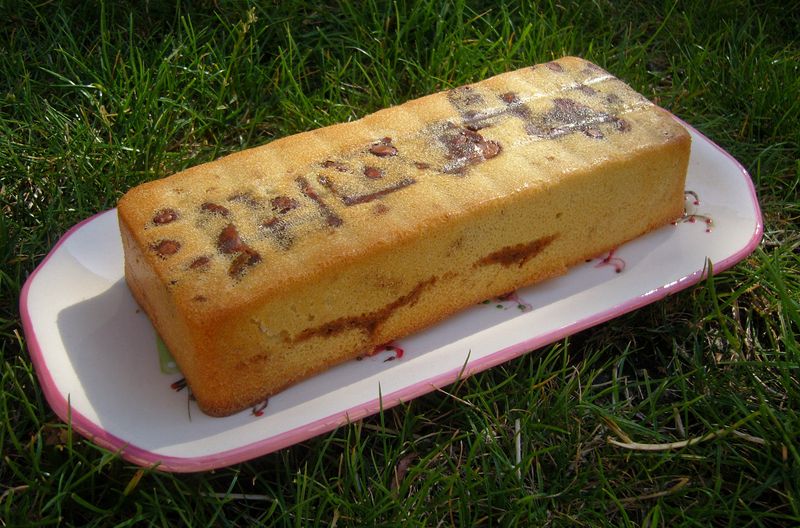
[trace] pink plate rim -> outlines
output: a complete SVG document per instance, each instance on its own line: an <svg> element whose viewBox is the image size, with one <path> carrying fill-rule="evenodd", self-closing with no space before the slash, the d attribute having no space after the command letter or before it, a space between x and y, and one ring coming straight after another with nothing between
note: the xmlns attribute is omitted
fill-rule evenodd
<svg viewBox="0 0 800 528"><path fill-rule="evenodd" d="M46 399L55 413L75 430L94 443L119 455L130 462L168 472L199 472L225 467L274 452L405 402L519 356L528 351L540 348L568 336L654 302L697 283L704 278L706 270L699 270L679 280L546 334L536 336L500 350L488 356L468 363L462 368L454 369L418 382L401 389L266 439L215 454L188 458L161 455L136 446L110 433L71 407L68 398L57 389L34 330L28 307L29 290L38 273L46 264L59 247L84 225L103 215L111 213L113 209L95 214L72 227L62 236L45 258L27 278L20 295L20 313L30 355ZM756 224L749 242L741 249L714 265L714 273L728 269L754 251L763 237L763 221L754 186L748 172L734 157L684 121L676 117L678 121L695 134L709 143L737 166L746 181L755 210Z"/></svg>

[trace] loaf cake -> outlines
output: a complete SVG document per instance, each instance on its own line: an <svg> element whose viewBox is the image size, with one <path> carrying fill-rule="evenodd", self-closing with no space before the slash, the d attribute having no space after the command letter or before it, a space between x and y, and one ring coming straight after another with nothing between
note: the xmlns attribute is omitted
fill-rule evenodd
<svg viewBox="0 0 800 528"><path fill-rule="evenodd" d="M361 119L290 136L133 188L120 200L118 209L128 286L175 357L202 411L217 417L250 407L292 384L436 322L478 302L566 272L568 267L599 255L679 217L684 211L684 183L690 148L689 133L667 113L594 64L578 58L567 57L424 97L377 112Z"/></svg>

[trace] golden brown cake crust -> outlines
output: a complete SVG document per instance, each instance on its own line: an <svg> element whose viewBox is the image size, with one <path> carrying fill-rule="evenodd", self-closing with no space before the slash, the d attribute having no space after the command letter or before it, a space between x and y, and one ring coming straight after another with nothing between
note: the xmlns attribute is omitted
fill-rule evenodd
<svg viewBox="0 0 800 528"><path fill-rule="evenodd" d="M119 216L126 257L126 276L130 287L173 352L203 410L216 415L232 413L333 364L349 359L369 348L427 326L475 302L563 272L567 267L671 221L683 212L683 188L690 143L688 134L671 116L598 67L579 58L567 57L405 103L351 122L294 135L134 188L119 201Z"/></svg>

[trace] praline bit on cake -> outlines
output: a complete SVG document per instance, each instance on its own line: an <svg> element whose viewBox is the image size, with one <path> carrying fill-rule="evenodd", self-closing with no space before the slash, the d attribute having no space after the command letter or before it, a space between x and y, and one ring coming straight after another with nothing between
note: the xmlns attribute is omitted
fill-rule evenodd
<svg viewBox="0 0 800 528"><path fill-rule="evenodd" d="M552 62L545 63L545 66L553 72L562 73L564 70L563 66L559 63L554 61Z"/></svg>
<svg viewBox="0 0 800 528"><path fill-rule="evenodd" d="M619 117L614 117L611 121L617 131L622 132L629 132L631 129L631 125L628 121L623 118Z"/></svg>
<svg viewBox="0 0 800 528"><path fill-rule="evenodd" d="M513 103L518 103L519 101L518 97L517 96L514 92L506 92L502 94L501 94L500 98L506 103L510 104Z"/></svg>
<svg viewBox="0 0 800 528"><path fill-rule="evenodd" d="M196 258L190 263L189 268L194 270L207 268L210 263L210 258L206 256L201 256Z"/></svg>
<svg viewBox="0 0 800 528"><path fill-rule="evenodd" d="M209 202L204 202L201 206L201 210L212 214L216 214L222 216L227 217L230 213L229 209L221 205L215 203Z"/></svg>
<svg viewBox="0 0 800 528"><path fill-rule="evenodd" d="M289 231L289 226L285 219L277 217L273 217L261 223L261 227L277 242L278 246L284 249L288 249L292 246L293 239Z"/></svg>
<svg viewBox="0 0 800 528"><path fill-rule="evenodd" d="M231 264L228 272L231 277L238 277L246 271L248 267L250 267L261 262L261 257L258 252L249 247L245 246L235 258Z"/></svg>
<svg viewBox="0 0 800 528"><path fill-rule="evenodd" d="M323 168L332 168L340 172L348 172L348 167L344 163L331 160L327 160L322 163Z"/></svg>
<svg viewBox="0 0 800 528"><path fill-rule="evenodd" d="M228 197L228 201L232 202L236 202L244 204L252 208L257 208L261 205L258 199L254 197L252 193L248 191L249 192L239 192L232 195Z"/></svg>
<svg viewBox="0 0 800 528"><path fill-rule="evenodd" d="M583 127L584 134L591 138L598 139L602 139L605 137L599 128L593 126Z"/></svg>
<svg viewBox="0 0 800 528"><path fill-rule="evenodd" d="M172 222L178 219L179 215L174 209L170 208L166 208L161 210L154 216L152 220L154 224L161 225L167 224Z"/></svg>
<svg viewBox="0 0 800 528"><path fill-rule="evenodd" d="M395 106L358 120L281 139L132 189L118 205L127 284L175 357L202 411L223 416L250 407L292 384L428 326L464 308L565 272L569 267L607 252L638 236L682 218L690 136L676 120L604 70L581 59L569 57L534 67L525 68Z"/></svg>
<svg viewBox="0 0 800 528"><path fill-rule="evenodd" d="M177 253L181 247L181 243L175 240L161 240L156 243L152 244L151 247L161 258L165 258L169 256L173 255Z"/></svg>
<svg viewBox="0 0 800 528"><path fill-rule="evenodd" d="M389 157L397 155L398 149L390 144L379 143L381 144L374 145L370 147L369 152L374 155L380 157Z"/></svg>
<svg viewBox="0 0 800 528"><path fill-rule="evenodd" d="M446 148L448 161L443 168L443 172L453 174L463 173L469 165L475 164L495 157L501 152L502 148L499 142L485 139L480 133L466 128L450 127L438 138Z"/></svg>
<svg viewBox="0 0 800 528"><path fill-rule="evenodd" d="M382 169L372 166L367 166L364 170L364 174L367 178L372 179L381 179L385 173Z"/></svg>
<svg viewBox="0 0 800 528"><path fill-rule="evenodd" d="M244 249L245 245L239 236L238 230L236 228L233 224L229 224L218 234L217 245L218 249L223 253L228 254L236 253Z"/></svg>
<svg viewBox="0 0 800 528"><path fill-rule="evenodd" d="M297 199L282 195L272 198L270 201L273 211L277 212L281 214L285 214L295 208L298 207L299 203Z"/></svg>

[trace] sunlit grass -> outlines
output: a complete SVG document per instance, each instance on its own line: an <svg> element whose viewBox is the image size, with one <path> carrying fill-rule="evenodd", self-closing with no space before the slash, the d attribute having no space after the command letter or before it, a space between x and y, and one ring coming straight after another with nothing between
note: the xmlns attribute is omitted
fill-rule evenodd
<svg viewBox="0 0 800 528"><path fill-rule="evenodd" d="M800 351L800 242L798 197L800 128L800 14L779 2L647 3L595 1L520 3L374 1L321 6L296 2L109 3L0 3L0 207L0 379L0 525L163 526L337 525L450 526L496 525L611 526L787 526L800 524ZM359 117L415 97L570 53L595 61L702 131L741 161L753 176L766 220L763 245L738 266L694 288L366 420L235 467L194 475L173 475L137 468L72 433L46 405L26 351L17 306L21 284L66 229L90 215L110 207L133 185L285 135ZM625 450L612 440L648 447Z"/></svg>

